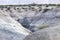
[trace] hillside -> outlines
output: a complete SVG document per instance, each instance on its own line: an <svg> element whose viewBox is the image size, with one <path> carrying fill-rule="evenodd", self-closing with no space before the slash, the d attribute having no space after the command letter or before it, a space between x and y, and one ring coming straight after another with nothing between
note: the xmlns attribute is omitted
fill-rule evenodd
<svg viewBox="0 0 60 40"><path fill-rule="evenodd" d="M7 13L0 13L0 40L23 40L26 36L30 34L30 31L26 29L19 23L13 19L8 15L4 15Z"/></svg>

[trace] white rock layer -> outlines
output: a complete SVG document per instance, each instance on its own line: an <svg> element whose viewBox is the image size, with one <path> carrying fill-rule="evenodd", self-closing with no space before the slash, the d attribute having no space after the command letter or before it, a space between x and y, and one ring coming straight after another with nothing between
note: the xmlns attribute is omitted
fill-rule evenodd
<svg viewBox="0 0 60 40"><path fill-rule="evenodd" d="M26 29L20 24L16 21L14 20L9 16L5 15L1 13L0 14L0 40L23 40L30 32L30 31Z"/></svg>

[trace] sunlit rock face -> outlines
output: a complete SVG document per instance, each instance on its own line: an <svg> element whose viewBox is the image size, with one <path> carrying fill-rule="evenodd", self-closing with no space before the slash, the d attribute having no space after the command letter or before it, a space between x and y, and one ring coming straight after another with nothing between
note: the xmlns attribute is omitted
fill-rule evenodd
<svg viewBox="0 0 60 40"><path fill-rule="evenodd" d="M9 16L4 14L5 13L0 13L0 40L23 40L28 34L29 36L30 31L26 29L19 23L13 19Z"/></svg>
<svg viewBox="0 0 60 40"><path fill-rule="evenodd" d="M60 40L60 25L58 26L52 27L40 30L31 34L27 36L24 40Z"/></svg>
<svg viewBox="0 0 60 40"><path fill-rule="evenodd" d="M23 40L26 36L22 34L9 31L9 30L4 29L0 29L0 40ZM8 27L9 27L9 26L8 25Z"/></svg>

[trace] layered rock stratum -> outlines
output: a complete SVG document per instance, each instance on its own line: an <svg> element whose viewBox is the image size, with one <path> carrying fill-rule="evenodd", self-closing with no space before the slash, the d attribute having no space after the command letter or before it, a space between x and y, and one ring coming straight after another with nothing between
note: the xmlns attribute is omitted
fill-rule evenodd
<svg viewBox="0 0 60 40"><path fill-rule="evenodd" d="M47 5L37 5L33 4L35 5L21 5L17 6L19 5L14 6L10 5L11 6L1 6L0 11L0 13L4 14L5 12L5 15L8 15L12 18L17 21L21 24L22 24L22 26L32 31L36 31L45 27L47 27L59 25L60 21L59 22L60 18L59 19L60 13L59 15L60 11L60 7L54 4L55 5L49 5L51 6ZM2 7L3 7L3 8L2 9Z"/></svg>
<svg viewBox="0 0 60 40"><path fill-rule="evenodd" d="M0 6L0 31L1 31L0 34L1 35L0 38L1 40L23 40L24 39L24 40L60 40L60 39L59 39L60 37L59 37L59 26L58 25L60 25L60 7L56 5L53 5L53 6L51 5L51 6L48 6L48 5L32 5L31 7L30 5L24 5L24 6L20 5L19 6L15 5L14 6L11 5L9 6L6 5L6 6L2 6L2 5ZM31 33L33 33L31 34ZM51 28L50 27L51 27ZM29 34L30 34L30 35ZM27 35L28 35L28 36ZM27 37L26 36L27 36ZM26 38L25 38L26 37Z"/></svg>

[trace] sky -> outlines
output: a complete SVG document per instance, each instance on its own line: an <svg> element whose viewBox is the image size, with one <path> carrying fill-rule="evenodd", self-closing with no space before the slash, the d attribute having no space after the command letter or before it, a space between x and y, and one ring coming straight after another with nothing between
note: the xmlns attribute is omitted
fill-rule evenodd
<svg viewBox="0 0 60 40"><path fill-rule="evenodd" d="M33 3L40 4L60 4L60 0L0 0L0 5L2 5L9 4L7 5L12 4L29 4Z"/></svg>

